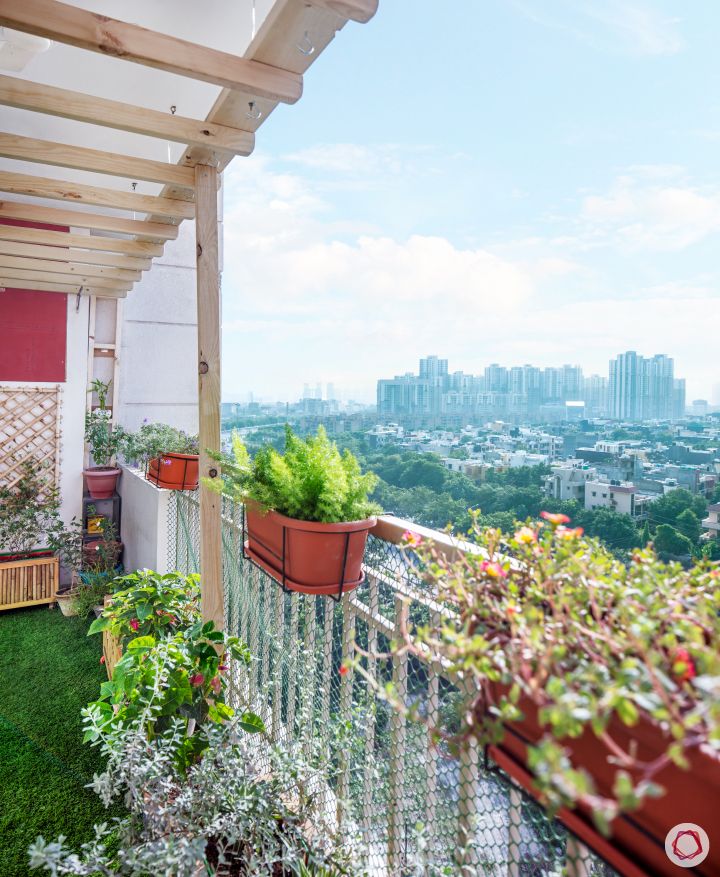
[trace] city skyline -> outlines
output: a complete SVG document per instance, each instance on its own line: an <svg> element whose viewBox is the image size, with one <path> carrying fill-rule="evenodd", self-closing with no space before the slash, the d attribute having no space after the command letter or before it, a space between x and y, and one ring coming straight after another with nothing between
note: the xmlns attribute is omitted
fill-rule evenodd
<svg viewBox="0 0 720 877"><path fill-rule="evenodd" d="M226 391L241 396L250 389L264 396L294 398L305 382L330 381L350 395L371 399L374 378L402 371L421 351L444 350L462 370L472 372L489 362L581 362L587 372L606 373L608 350L666 351L681 364L689 398L709 398L720 377L709 353L712 338L720 336L720 273L716 258L720 221L720 177L717 166L720 113L713 98L717 81L713 22L719 11L703 0L691 9L669 2L590 0L579 5L559 0L553 13L542 0L492 0L484 4L451 4L442 10L428 0L385 3L368 27L343 30L343 53L327 52L307 75L301 116L291 107L279 107L266 122L256 155L232 165L224 177L224 358ZM441 43L457 62L443 63L444 53L417 50Z"/></svg>
<svg viewBox="0 0 720 877"><path fill-rule="evenodd" d="M276 396L259 393L252 389L240 394L234 394L223 391L223 400L239 403L253 401L292 403L304 398L324 399L342 402L351 401L373 405L377 398L377 382L388 377L378 374L368 385L364 392L357 392L320 377L312 380L302 379L283 396ZM509 372L529 368L552 371L566 368L579 369L587 382L599 377L606 381L605 393L610 393L610 383L613 361L631 352L641 360L664 358L677 365L675 358L667 353L646 355L637 351L624 351L607 357L604 373L589 370L580 363L555 363L543 366L532 363L491 363L479 364L473 371L454 367L449 373L464 373L468 375L479 375L494 367L499 367ZM692 396L685 386L685 398L687 407L698 398L707 401L710 406L720 406L720 384L714 384L710 396ZM412 362L422 364L431 359L455 363L455 357L441 357L436 354L427 354L423 356L415 356ZM408 367L394 374L394 378L414 374ZM686 378L674 374L675 378L686 384ZM578 393L576 401L582 400L582 393Z"/></svg>

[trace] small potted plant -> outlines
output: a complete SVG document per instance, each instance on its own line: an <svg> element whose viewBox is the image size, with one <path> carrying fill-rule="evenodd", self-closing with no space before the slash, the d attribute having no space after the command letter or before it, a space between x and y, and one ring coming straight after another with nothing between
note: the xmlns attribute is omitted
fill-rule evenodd
<svg viewBox="0 0 720 877"><path fill-rule="evenodd" d="M193 436L166 424L143 424L137 433L127 435L125 446L125 457L136 462L145 469L147 479L160 488L176 490L197 490L199 461L197 436Z"/></svg>
<svg viewBox="0 0 720 877"><path fill-rule="evenodd" d="M41 544L47 544L47 533L57 520L59 507L59 492L47 474L47 466L32 459L26 459L14 467L17 475L14 485L0 487L0 609L51 602L55 599L59 578L59 564L50 547L38 548Z"/></svg>
<svg viewBox="0 0 720 877"><path fill-rule="evenodd" d="M90 496L96 500L113 497L121 471L115 464L116 455L123 445L125 435L121 426L112 424L112 412L107 406L107 396L109 389L109 384L96 379L92 384L89 392L97 393L99 404L86 413L85 422L85 439L89 446L94 465L83 470Z"/></svg>
<svg viewBox="0 0 720 877"><path fill-rule="evenodd" d="M284 455L270 447L264 448L251 460L239 436L233 436L233 458L217 458L223 462L223 483L205 482L213 489L225 489L246 505L247 551L251 559L289 590L313 594L337 595L355 588L363 581L362 564L368 533L375 524L379 508L368 499L377 482L377 477L371 473L362 474L358 461L347 449L342 455L336 445L329 440L323 427L319 427L316 435L301 440L286 425L286 445Z"/></svg>
<svg viewBox="0 0 720 877"><path fill-rule="evenodd" d="M101 532L100 536L85 542L82 547L82 570L79 575L82 581L87 585L97 586L103 582L108 582L117 576L119 570L119 563L123 548L123 544L117 537L117 530L115 524L104 516L100 522ZM92 514L94 510L91 506L88 511Z"/></svg>
<svg viewBox="0 0 720 877"><path fill-rule="evenodd" d="M49 528L47 534L48 544L58 558L61 564L71 575L70 584L64 588L60 588L55 596L58 605L63 615L67 617L78 615L79 605L80 573L83 560L83 533L81 521L75 518L66 526L57 515Z"/></svg>

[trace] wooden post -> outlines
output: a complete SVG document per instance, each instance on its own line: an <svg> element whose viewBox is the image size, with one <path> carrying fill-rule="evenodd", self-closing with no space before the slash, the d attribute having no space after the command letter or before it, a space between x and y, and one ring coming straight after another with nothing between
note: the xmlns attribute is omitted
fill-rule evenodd
<svg viewBox="0 0 720 877"><path fill-rule="evenodd" d="M208 456L207 451L220 451L220 407L221 375L220 342L221 321L220 306L220 280L218 255L217 168L198 164L195 168L197 268L198 358L199 388L198 392L200 471L201 478L219 478L219 465ZM200 563L202 612L205 619L214 621L217 627L224 628L224 605L221 538L221 496L205 486L200 480Z"/></svg>

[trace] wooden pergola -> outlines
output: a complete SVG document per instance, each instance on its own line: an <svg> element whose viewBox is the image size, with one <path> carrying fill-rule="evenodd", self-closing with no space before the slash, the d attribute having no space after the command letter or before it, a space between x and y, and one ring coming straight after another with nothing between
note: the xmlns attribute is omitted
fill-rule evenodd
<svg viewBox="0 0 720 877"><path fill-rule="evenodd" d="M83 122L97 129L113 129L184 146L178 163L135 155L123 148L107 150L0 131L0 158L38 164L42 175L0 170L0 190L14 197L0 201L0 219L36 224L41 228L0 223L0 286L123 299L162 252L166 242L176 238L182 220L196 219L200 469L201 477L217 477L217 469L206 451L220 449L220 286L217 195L220 174L235 156L251 154L257 129L279 103L295 103L302 94L303 74L348 20L366 23L376 12L377 0L276 0L242 57L55 0L0 0L0 26L69 46L222 88L205 118L191 118L117 99L116 79L109 73L102 81L103 97L9 75L0 75L0 104L35 114ZM204 616L223 624L220 497L201 486L201 563ZM55 167L125 179L124 189L63 179ZM156 195L135 192L138 180L161 186ZM45 229L43 224L90 231L82 234ZM218 14L208 7L206 17Z"/></svg>

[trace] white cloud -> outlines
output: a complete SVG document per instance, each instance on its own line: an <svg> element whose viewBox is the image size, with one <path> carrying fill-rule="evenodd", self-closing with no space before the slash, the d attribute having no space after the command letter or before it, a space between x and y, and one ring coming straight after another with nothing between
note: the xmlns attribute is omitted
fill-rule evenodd
<svg viewBox="0 0 720 877"><path fill-rule="evenodd" d="M680 19L662 14L657 7L647 2L627 0L560 0L552 12L546 0L511 0L514 6L527 17L541 25L571 33L576 38L597 48L642 56L659 56L676 54L684 48L685 43L679 31Z"/></svg>
<svg viewBox="0 0 720 877"><path fill-rule="evenodd" d="M660 169L653 178L646 169L641 173L629 174L618 177L606 194L588 196L583 200L582 217L590 226L612 236L616 242L634 249L665 250L680 250L698 242L720 230L720 190L701 190L688 184L671 184L666 170Z"/></svg>

